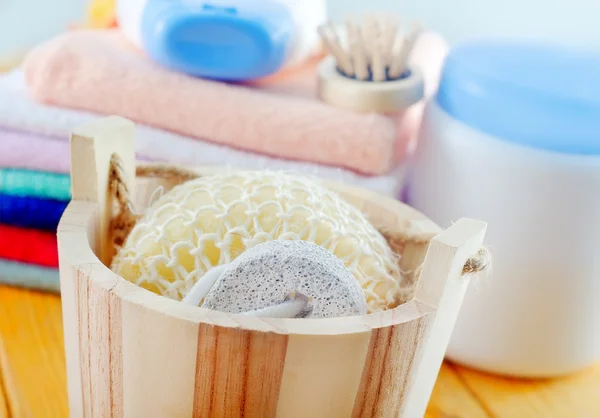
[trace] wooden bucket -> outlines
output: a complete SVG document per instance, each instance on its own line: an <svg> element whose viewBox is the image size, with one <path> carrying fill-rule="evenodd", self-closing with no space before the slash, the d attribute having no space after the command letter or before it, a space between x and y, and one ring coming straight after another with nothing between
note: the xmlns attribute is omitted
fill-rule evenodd
<svg viewBox="0 0 600 418"><path fill-rule="evenodd" d="M111 155L117 154L123 162L129 189L143 206L157 186L173 187L169 179L136 177L134 150L134 123L118 117L102 118L77 130L72 136L72 199L60 222L58 237L70 414L74 418L231 417L395 417L418 418L424 415L469 279L463 275L463 267L481 246L486 227L484 222L464 219L443 231L417 211L399 202L366 191L332 183L326 184L367 214L372 223L391 234L400 233L413 237L401 245L401 267L409 277L419 268L420 272L414 298L393 310L361 316L331 319L273 319L239 316L191 306L149 292L117 276L108 267L112 253L109 225L112 208L108 193ZM213 170L197 169L202 174Z"/></svg>

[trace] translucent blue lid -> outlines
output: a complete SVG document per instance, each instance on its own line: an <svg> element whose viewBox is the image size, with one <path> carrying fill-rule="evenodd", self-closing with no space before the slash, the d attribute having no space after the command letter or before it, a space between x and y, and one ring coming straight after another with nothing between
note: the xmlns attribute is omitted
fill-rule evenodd
<svg viewBox="0 0 600 418"><path fill-rule="evenodd" d="M221 80L240 81L253 79L269 75L277 71L284 63L288 55L294 29L293 17L285 6L275 1L263 0L257 1L247 0L232 2L236 6L219 6L210 2L177 0L149 0L142 16L142 37L145 50L152 59L167 67L191 75Z"/></svg>
<svg viewBox="0 0 600 418"><path fill-rule="evenodd" d="M528 146L572 154L600 154L600 55L561 48L544 44L494 40L465 43L450 51L445 62L436 99L441 108L453 117L474 128L499 138Z"/></svg>

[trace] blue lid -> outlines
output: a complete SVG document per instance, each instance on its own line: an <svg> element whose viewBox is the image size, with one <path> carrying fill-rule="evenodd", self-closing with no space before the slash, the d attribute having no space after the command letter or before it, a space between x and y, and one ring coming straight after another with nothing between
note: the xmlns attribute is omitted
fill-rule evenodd
<svg viewBox="0 0 600 418"><path fill-rule="evenodd" d="M142 19L142 36L144 47L151 58L164 66L191 75L214 79L234 81L245 81L269 75L277 71L285 62L292 39L294 27L293 17L285 6L275 1L264 0L256 1L246 0L234 2L235 6L222 6L214 5L209 2L191 2L183 0L149 0L144 11Z"/></svg>
<svg viewBox="0 0 600 418"><path fill-rule="evenodd" d="M437 103L451 116L474 128L499 138L528 146L572 154L600 154L600 55L565 49L545 44L527 43L520 41L480 41L462 44L450 51L445 62L437 95Z"/></svg>

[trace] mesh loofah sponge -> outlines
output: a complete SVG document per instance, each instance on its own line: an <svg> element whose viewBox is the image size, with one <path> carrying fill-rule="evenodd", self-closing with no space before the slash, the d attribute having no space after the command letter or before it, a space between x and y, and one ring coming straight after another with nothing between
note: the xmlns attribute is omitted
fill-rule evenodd
<svg viewBox="0 0 600 418"><path fill-rule="evenodd" d="M394 307L399 303L401 275L396 256L383 237L368 221L360 211L312 178L269 171L251 171L219 174L195 179L175 187L151 205L135 226L113 260L112 269L126 279L151 291L180 301L200 278L214 266L230 263L245 250L264 242L275 240L304 240L322 246L340 258L363 288L370 313Z"/></svg>

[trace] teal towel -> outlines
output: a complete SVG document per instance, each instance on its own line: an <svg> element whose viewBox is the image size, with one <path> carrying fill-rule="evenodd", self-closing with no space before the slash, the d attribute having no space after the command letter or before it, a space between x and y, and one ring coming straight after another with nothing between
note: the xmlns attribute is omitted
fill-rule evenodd
<svg viewBox="0 0 600 418"><path fill-rule="evenodd" d="M36 171L23 169L3 168L0 171L0 193L6 195L25 197L30 197L67 201L71 200L71 183L69 174L64 174Z"/></svg>
<svg viewBox="0 0 600 418"><path fill-rule="evenodd" d="M59 273L57 269L47 268L39 266L4 260L0 260L0 285L5 285L45 291L55 293L60 293Z"/></svg>

